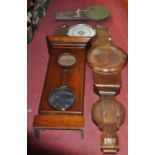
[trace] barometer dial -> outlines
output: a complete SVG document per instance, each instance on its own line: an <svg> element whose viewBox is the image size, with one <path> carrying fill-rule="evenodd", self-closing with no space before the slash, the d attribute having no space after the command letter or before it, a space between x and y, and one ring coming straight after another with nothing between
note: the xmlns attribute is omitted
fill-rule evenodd
<svg viewBox="0 0 155 155"><path fill-rule="evenodd" d="M70 36L85 36L92 37L96 35L96 31L95 30L91 25L83 24L76 24L78 25L74 25L69 28L68 31L67 35Z"/></svg>

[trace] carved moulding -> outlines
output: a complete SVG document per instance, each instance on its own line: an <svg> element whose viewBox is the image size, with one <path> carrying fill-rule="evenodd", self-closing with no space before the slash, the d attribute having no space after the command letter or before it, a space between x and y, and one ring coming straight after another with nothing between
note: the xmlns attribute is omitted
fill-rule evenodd
<svg viewBox="0 0 155 155"><path fill-rule="evenodd" d="M125 112L124 108L121 103L115 100L114 98L110 97L105 97L103 96L93 105L92 110L92 118L93 120L102 132L101 139L101 150L105 153L116 153L119 149L119 142L118 137L116 132L119 128L123 122L125 117Z"/></svg>
<svg viewBox="0 0 155 155"><path fill-rule="evenodd" d="M93 79L94 91L100 98L92 107L92 118L93 120L102 132L101 139L101 150L105 153L116 153L119 149L119 142L118 137L116 132L122 124L125 117L125 111L121 103L114 99L115 96L119 93L120 93L121 85L121 71L125 66L127 62L127 56L124 50L113 45L111 40L107 34L101 33L104 35L99 35L99 36L95 41L96 44L92 44L95 46L92 46L88 52L87 57L87 61L88 65L92 68L93 74Z"/></svg>

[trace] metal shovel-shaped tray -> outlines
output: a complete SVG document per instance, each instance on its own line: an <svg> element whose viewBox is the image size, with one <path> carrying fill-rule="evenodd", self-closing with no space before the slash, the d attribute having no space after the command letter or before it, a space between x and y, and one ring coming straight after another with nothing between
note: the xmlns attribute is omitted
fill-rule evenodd
<svg viewBox="0 0 155 155"><path fill-rule="evenodd" d="M78 9L75 11L61 12L57 12L55 18L57 20L93 20L97 21L102 20L108 17L110 14L109 10L106 7L98 5L93 5L95 6L90 6L86 8L82 9Z"/></svg>

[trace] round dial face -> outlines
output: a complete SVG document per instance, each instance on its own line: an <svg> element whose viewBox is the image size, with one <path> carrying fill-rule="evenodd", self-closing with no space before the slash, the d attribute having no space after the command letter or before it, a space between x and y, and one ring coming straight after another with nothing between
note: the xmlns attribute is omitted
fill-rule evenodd
<svg viewBox="0 0 155 155"><path fill-rule="evenodd" d="M125 65L127 61L127 56L123 50L114 46L106 45L108 46L104 45L106 46L99 46L91 50L87 57L89 65L93 68L99 71L108 72L112 72L117 71L123 68Z"/></svg>
<svg viewBox="0 0 155 155"><path fill-rule="evenodd" d="M58 64L65 67L69 67L75 64L77 60L75 56L69 53L64 53L60 55L57 62L58 62Z"/></svg>
<svg viewBox="0 0 155 155"><path fill-rule="evenodd" d="M96 31L95 30L91 25L83 24L76 24L78 25L71 26L68 30L68 36L85 36L92 37L96 35Z"/></svg>
<svg viewBox="0 0 155 155"><path fill-rule="evenodd" d="M62 87L58 88L49 94L49 105L54 108L58 110L62 110L63 111L67 109L72 106L75 100L75 97L73 92L67 87Z"/></svg>

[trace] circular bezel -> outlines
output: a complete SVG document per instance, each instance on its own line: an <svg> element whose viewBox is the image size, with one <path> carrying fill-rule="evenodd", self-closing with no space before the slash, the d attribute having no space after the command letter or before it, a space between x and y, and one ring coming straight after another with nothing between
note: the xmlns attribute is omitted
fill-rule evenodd
<svg viewBox="0 0 155 155"><path fill-rule="evenodd" d="M67 67L73 66L76 62L77 60L76 56L70 53L64 53L62 54L58 57L57 62L60 66Z"/></svg>
<svg viewBox="0 0 155 155"><path fill-rule="evenodd" d="M63 86L61 87L56 89L50 93L48 97L49 105L53 108L59 110L64 111L69 108L74 104L75 100L75 95L72 90L65 86Z"/></svg>
<svg viewBox="0 0 155 155"><path fill-rule="evenodd" d="M98 46L91 49L90 50L88 53L87 58L88 65L92 67L95 70L99 72L110 73L119 71L124 68L127 62L127 54L122 49L115 46L109 45L105 45L101 46Z"/></svg>
<svg viewBox="0 0 155 155"><path fill-rule="evenodd" d="M76 24L78 25L74 25L70 27L69 28L67 34L69 36L81 36L92 37L96 35L96 31L91 25L85 24ZM86 34L86 29L88 33L89 31L89 34ZM78 33L74 33L78 30L79 30Z"/></svg>

